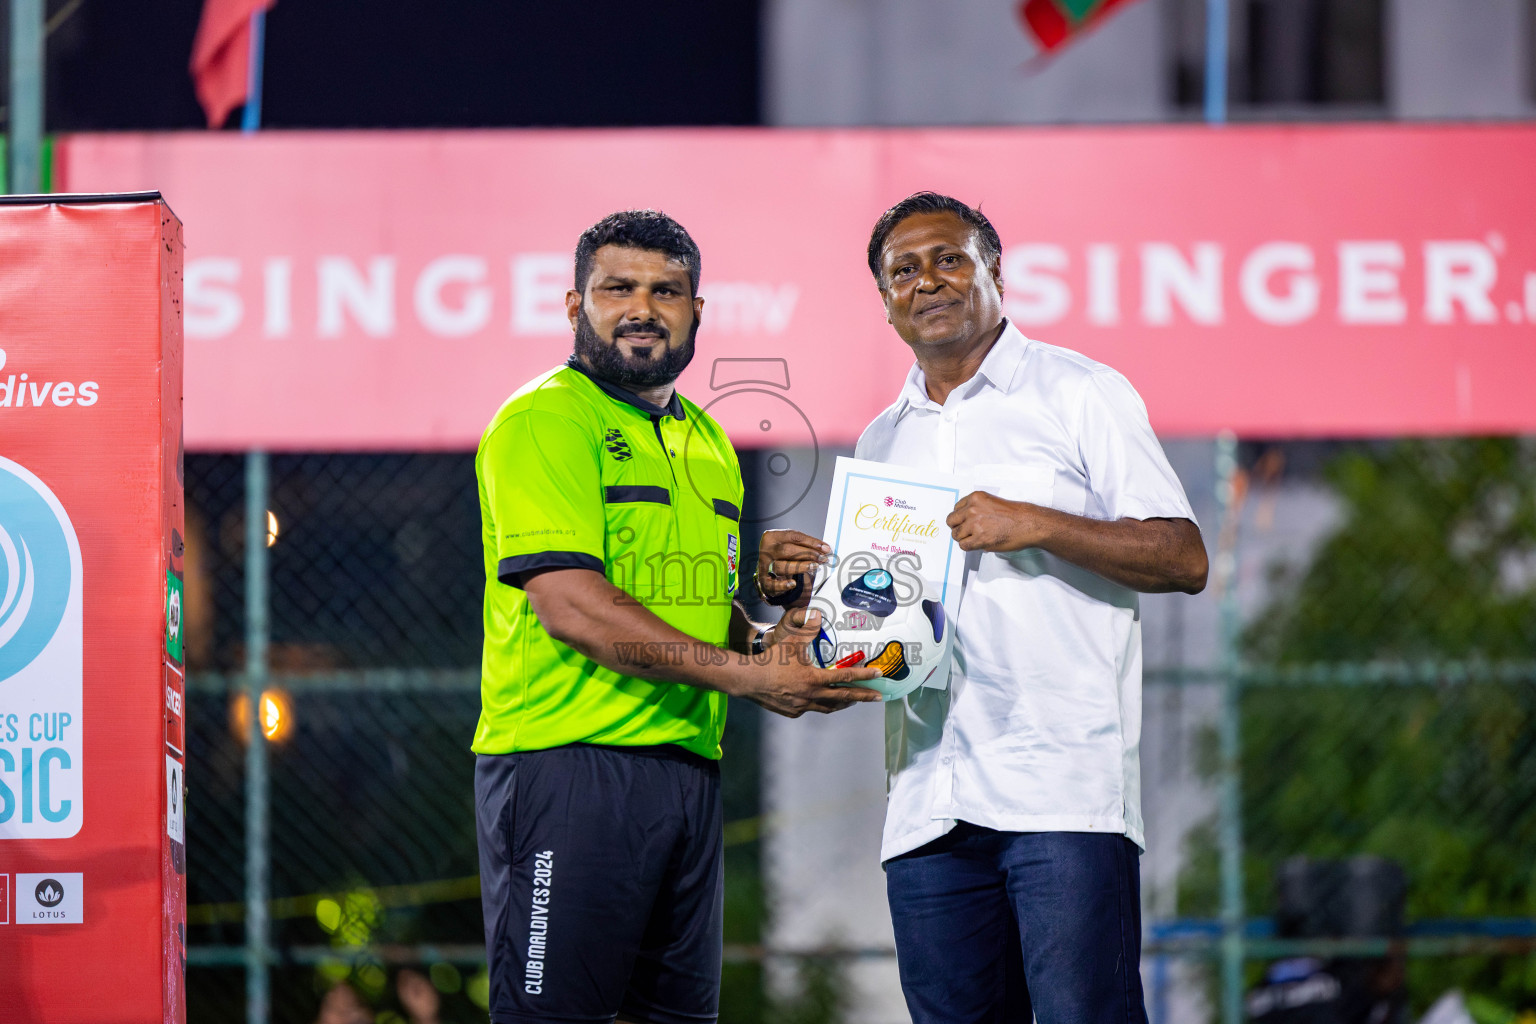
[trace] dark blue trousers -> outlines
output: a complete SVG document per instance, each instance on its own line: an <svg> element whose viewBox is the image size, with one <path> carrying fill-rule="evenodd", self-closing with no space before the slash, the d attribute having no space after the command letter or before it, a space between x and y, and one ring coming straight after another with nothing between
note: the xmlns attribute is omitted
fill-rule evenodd
<svg viewBox="0 0 1536 1024"><path fill-rule="evenodd" d="M1125 836L1096 833L1005 833L962 822L946 836L886 863L888 895L894 926L901 981L913 1024L1029 1024L1033 1016L1041 1024L1147 1024L1140 974L1139 850Z"/></svg>

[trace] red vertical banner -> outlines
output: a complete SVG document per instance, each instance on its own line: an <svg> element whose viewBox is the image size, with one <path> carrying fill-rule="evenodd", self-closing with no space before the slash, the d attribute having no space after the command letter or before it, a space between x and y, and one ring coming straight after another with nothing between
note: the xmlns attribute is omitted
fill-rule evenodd
<svg viewBox="0 0 1536 1024"><path fill-rule="evenodd" d="M183 552L182 437L181 224L157 194L0 199L0 873L6 895L0 925L0 1015L8 1021L184 1021L185 856L181 580Z"/></svg>

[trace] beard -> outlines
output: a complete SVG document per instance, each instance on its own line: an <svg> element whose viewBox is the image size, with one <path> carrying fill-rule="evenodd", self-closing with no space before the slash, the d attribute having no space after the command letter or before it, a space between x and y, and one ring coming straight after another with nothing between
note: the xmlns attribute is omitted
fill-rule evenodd
<svg viewBox="0 0 1536 1024"><path fill-rule="evenodd" d="M678 348L665 347L670 338L670 330L659 322L629 323L616 326L613 341L604 341L599 337L582 307L578 312L574 351L595 375L611 383L633 391L655 388L672 384L693 359L699 321L695 318L685 344ZM618 341L629 333L658 333L662 339L651 351L655 356L643 354L624 355L618 347Z"/></svg>

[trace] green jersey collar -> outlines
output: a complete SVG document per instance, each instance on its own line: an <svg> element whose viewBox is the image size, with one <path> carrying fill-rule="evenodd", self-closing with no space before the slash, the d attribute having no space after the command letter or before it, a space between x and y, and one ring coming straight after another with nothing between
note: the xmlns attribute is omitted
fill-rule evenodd
<svg viewBox="0 0 1536 1024"><path fill-rule="evenodd" d="M652 416L668 415L680 421L685 419L685 413L678 393L675 388L666 407L661 407L647 401L631 391L596 376L573 354L566 360L566 365L585 376L610 397L630 405Z"/></svg>

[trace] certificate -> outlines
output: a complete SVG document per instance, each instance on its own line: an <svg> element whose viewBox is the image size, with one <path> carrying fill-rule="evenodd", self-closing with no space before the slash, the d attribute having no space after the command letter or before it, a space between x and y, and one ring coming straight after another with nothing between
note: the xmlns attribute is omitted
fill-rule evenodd
<svg viewBox="0 0 1536 1024"><path fill-rule="evenodd" d="M898 465L839 457L836 461L823 539L833 547L833 558L816 579L818 589L828 577L835 579L839 589L860 574L877 568L889 571L899 587L916 587L938 597L949 623L957 622L965 560L945 521L960 498L970 490L958 476ZM946 685L947 670L927 685Z"/></svg>

